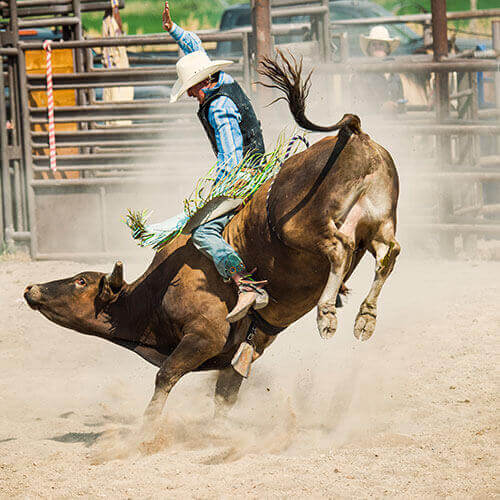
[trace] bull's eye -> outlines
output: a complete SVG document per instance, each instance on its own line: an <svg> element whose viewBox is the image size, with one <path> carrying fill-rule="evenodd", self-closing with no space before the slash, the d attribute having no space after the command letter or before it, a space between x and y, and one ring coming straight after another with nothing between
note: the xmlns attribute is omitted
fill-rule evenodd
<svg viewBox="0 0 500 500"><path fill-rule="evenodd" d="M87 284L84 278L81 277L76 280L76 284L82 287L86 286Z"/></svg>

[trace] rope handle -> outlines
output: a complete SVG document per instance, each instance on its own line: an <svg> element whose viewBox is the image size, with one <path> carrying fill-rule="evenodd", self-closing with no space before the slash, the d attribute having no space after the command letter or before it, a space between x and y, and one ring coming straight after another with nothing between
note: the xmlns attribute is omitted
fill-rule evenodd
<svg viewBox="0 0 500 500"><path fill-rule="evenodd" d="M287 147L285 155L283 159L283 163L286 159L288 159L291 154L292 149L294 144L298 141L302 141L307 149L308 148L310 147L309 143L305 136L301 135L297 135L293 136L290 140Z"/></svg>

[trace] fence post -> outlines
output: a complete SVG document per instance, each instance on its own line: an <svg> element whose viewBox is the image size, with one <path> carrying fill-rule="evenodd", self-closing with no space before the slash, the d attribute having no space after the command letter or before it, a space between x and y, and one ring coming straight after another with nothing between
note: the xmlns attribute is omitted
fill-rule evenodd
<svg viewBox="0 0 500 500"><path fill-rule="evenodd" d="M251 57L249 39L249 33L243 31L242 35L243 67L243 77L246 89L249 96L252 94L251 77Z"/></svg>
<svg viewBox="0 0 500 500"><path fill-rule="evenodd" d="M464 74L464 78L467 77L471 91L469 98L470 102L469 109L465 119L470 119L474 121L479 120L478 107L478 76L476 72L469 72ZM480 136L471 133L468 143L470 149L469 154L464 157L471 161L472 168L478 168L480 156ZM477 209L481 209L484 205L483 194L483 185L480 180L471 183L469 197L471 206ZM470 257L474 258L477 252L477 248L478 234L472 232L469 234L462 234L464 252ZM467 197L464 199L467 201Z"/></svg>
<svg viewBox="0 0 500 500"><path fill-rule="evenodd" d="M256 43L256 64L260 63L260 59L266 56L270 57L272 52L271 29L271 19L270 0L252 0L252 28Z"/></svg>
<svg viewBox="0 0 500 500"><path fill-rule="evenodd" d="M11 194L10 165L7 151L8 143L6 124L7 120L6 112L4 76L3 71L3 56L0 55L0 137L0 163L1 173L2 201L0 205L0 243L5 242L9 250L13 243L8 237L9 231L13 231L12 199Z"/></svg>
<svg viewBox="0 0 500 500"><path fill-rule="evenodd" d="M327 11L322 15L322 28L321 30L323 50L323 54L322 54L324 62L331 62L331 46L330 27L330 23L329 6L330 0L322 0L322 6L326 7Z"/></svg>
<svg viewBox="0 0 500 500"><path fill-rule="evenodd" d="M17 226L14 226L16 231L27 231L28 225L28 221L26 201L26 179L24 173L22 162L22 142L23 144L20 111L19 80L20 79L18 53L12 60L9 66L9 87L16 90L12 93L10 101L11 107L11 120L13 124L11 146L13 154L9 155L14 171L14 186L16 186L16 178L20 179L20 195L13 194L15 219Z"/></svg>
<svg viewBox="0 0 500 500"><path fill-rule="evenodd" d="M10 16L9 25L9 30L13 40L13 45L17 47L17 42L19 38L18 20L17 11L17 0L9 0L9 12Z"/></svg>
<svg viewBox="0 0 500 500"><path fill-rule="evenodd" d="M252 28L256 51L255 58L255 69L257 72L260 61L264 57L270 57L272 53L271 26L271 17L270 0L252 0L251 14L252 16ZM266 99L266 97L269 93L265 87L258 85L258 100L261 107Z"/></svg>
<svg viewBox="0 0 500 500"><path fill-rule="evenodd" d="M0 53L0 91L3 95L0 95L0 193L2 193L0 204L0 253L2 252L5 242L4 219L4 204L6 201L4 194L4 176L5 170L9 171L8 168L9 167L5 152L6 146L6 141L5 126L6 120L5 113L2 112L2 106L4 94L3 77L3 57Z"/></svg>
<svg viewBox="0 0 500 500"><path fill-rule="evenodd" d="M494 76L495 82L495 106L498 112L500 109L500 20L493 20L492 23L492 43L493 49L495 49L497 53L497 57L496 60L498 64L497 69ZM497 154L500 154L500 135L497 139Z"/></svg>
<svg viewBox="0 0 500 500"><path fill-rule="evenodd" d="M446 4L446 0L431 0L433 39L433 57L435 62L439 62L448 55L447 21ZM449 74L446 72L436 72L435 95L436 115L438 124L444 122L449 116L449 91L448 80ZM440 223L447 223L453 212L453 201L451 193L450 184L444 182L440 188L438 206L438 215ZM449 170L451 159L451 141L449 135L439 135L437 139L438 152L437 150L438 169L443 170ZM455 234L441 231L440 238L440 250L443 257L453 257L455 253L454 242Z"/></svg>
<svg viewBox="0 0 500 500"><path fill-rule="evenodd" d="M23 47L19 47L19 83L21 115L22 137L25 176L26 182L28 217L29 230L31 234L30 243L30 253L32 258L36 260L37 254L37 238L34 188L32 184L33 176L33 168L32 145L31 129L29 113L29 97L27 84L26 55Z"/></svg>
<svg viewBox="0 0 500 500"><path fill-rule="evenodd" d="M0 240L3 240L5 234L5 241L8 249L13 249L14 245L14 241L12 235L14 231L12 187L10 171L10 156L8 139L6 127L7 120L5 94L5 84L3 70L3 56L0 56L0 91L2 94L0 98L0 153L1 157L2 191L3 205L0 209L0 216L2 220L0 224L2 230ZM7 44L16 47L19 36L18 31L18 21L16 0L9 0L9 23L4 35L8 35L8 40ZM13 87L10 85L11 116L15 110L15 92Z"/></svg>
<svg viewBox="0 0 500 500"><path fill-rule="evenodd" d="M72 0L72 3L74 15L76 17L81 21L75 25L75 37L78 41L79 40L83 39L83 32L81 20L82 16L81 15L81 5L80 0Z"/></svg>

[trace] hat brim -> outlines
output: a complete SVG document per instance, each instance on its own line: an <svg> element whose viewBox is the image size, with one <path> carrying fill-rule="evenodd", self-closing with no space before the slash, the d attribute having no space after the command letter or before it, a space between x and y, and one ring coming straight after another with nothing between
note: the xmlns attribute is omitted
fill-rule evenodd
<svg viewBox="0 0 500 500"><path fill-rule="evenodd" d="M215 60L211 64L200 71L187 80L183 82L179 79L175 82L172 88L170 98L170 103L175 103L188 89L204 80L213 74L219 71L223 68L233 63L233 61L225 60Z"/></svg>
<svg viewBox="0 0 500 500"><path fill-rule="evenodd" d="M391 38L387 39L375 38L365 35L360 35L360 45L363 52L366 56L369 56L368 49L369 43L372 41L382 41L388 43L390 51L389 54L391 54L399 45L401 41L397 38Z"/></svg>

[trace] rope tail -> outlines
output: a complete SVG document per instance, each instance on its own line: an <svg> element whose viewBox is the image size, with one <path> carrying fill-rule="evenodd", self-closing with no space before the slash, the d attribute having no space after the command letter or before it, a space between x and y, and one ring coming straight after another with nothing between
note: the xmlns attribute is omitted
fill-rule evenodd
<svg viewBox="0 0 500 500"><path fill-rule="evenodd" d="M306 101L310 91L312 71L302 80L303 62L302 57L299 61L289 52L289 59L278 48L277 51L278 56L273 59L266 57L262 59L258 73L270 79L272 83L257 82L265 87L277 89L284 94L270 103L270 105L280 100L287 100L289 108L297 124L301 127L307 130L321 132L328 132L347 128L353 133L361 133L361 122L357 115L349 114L345 114L341 120L335 124L330 126L320 126L310 121L305 115Z"/></svg>

